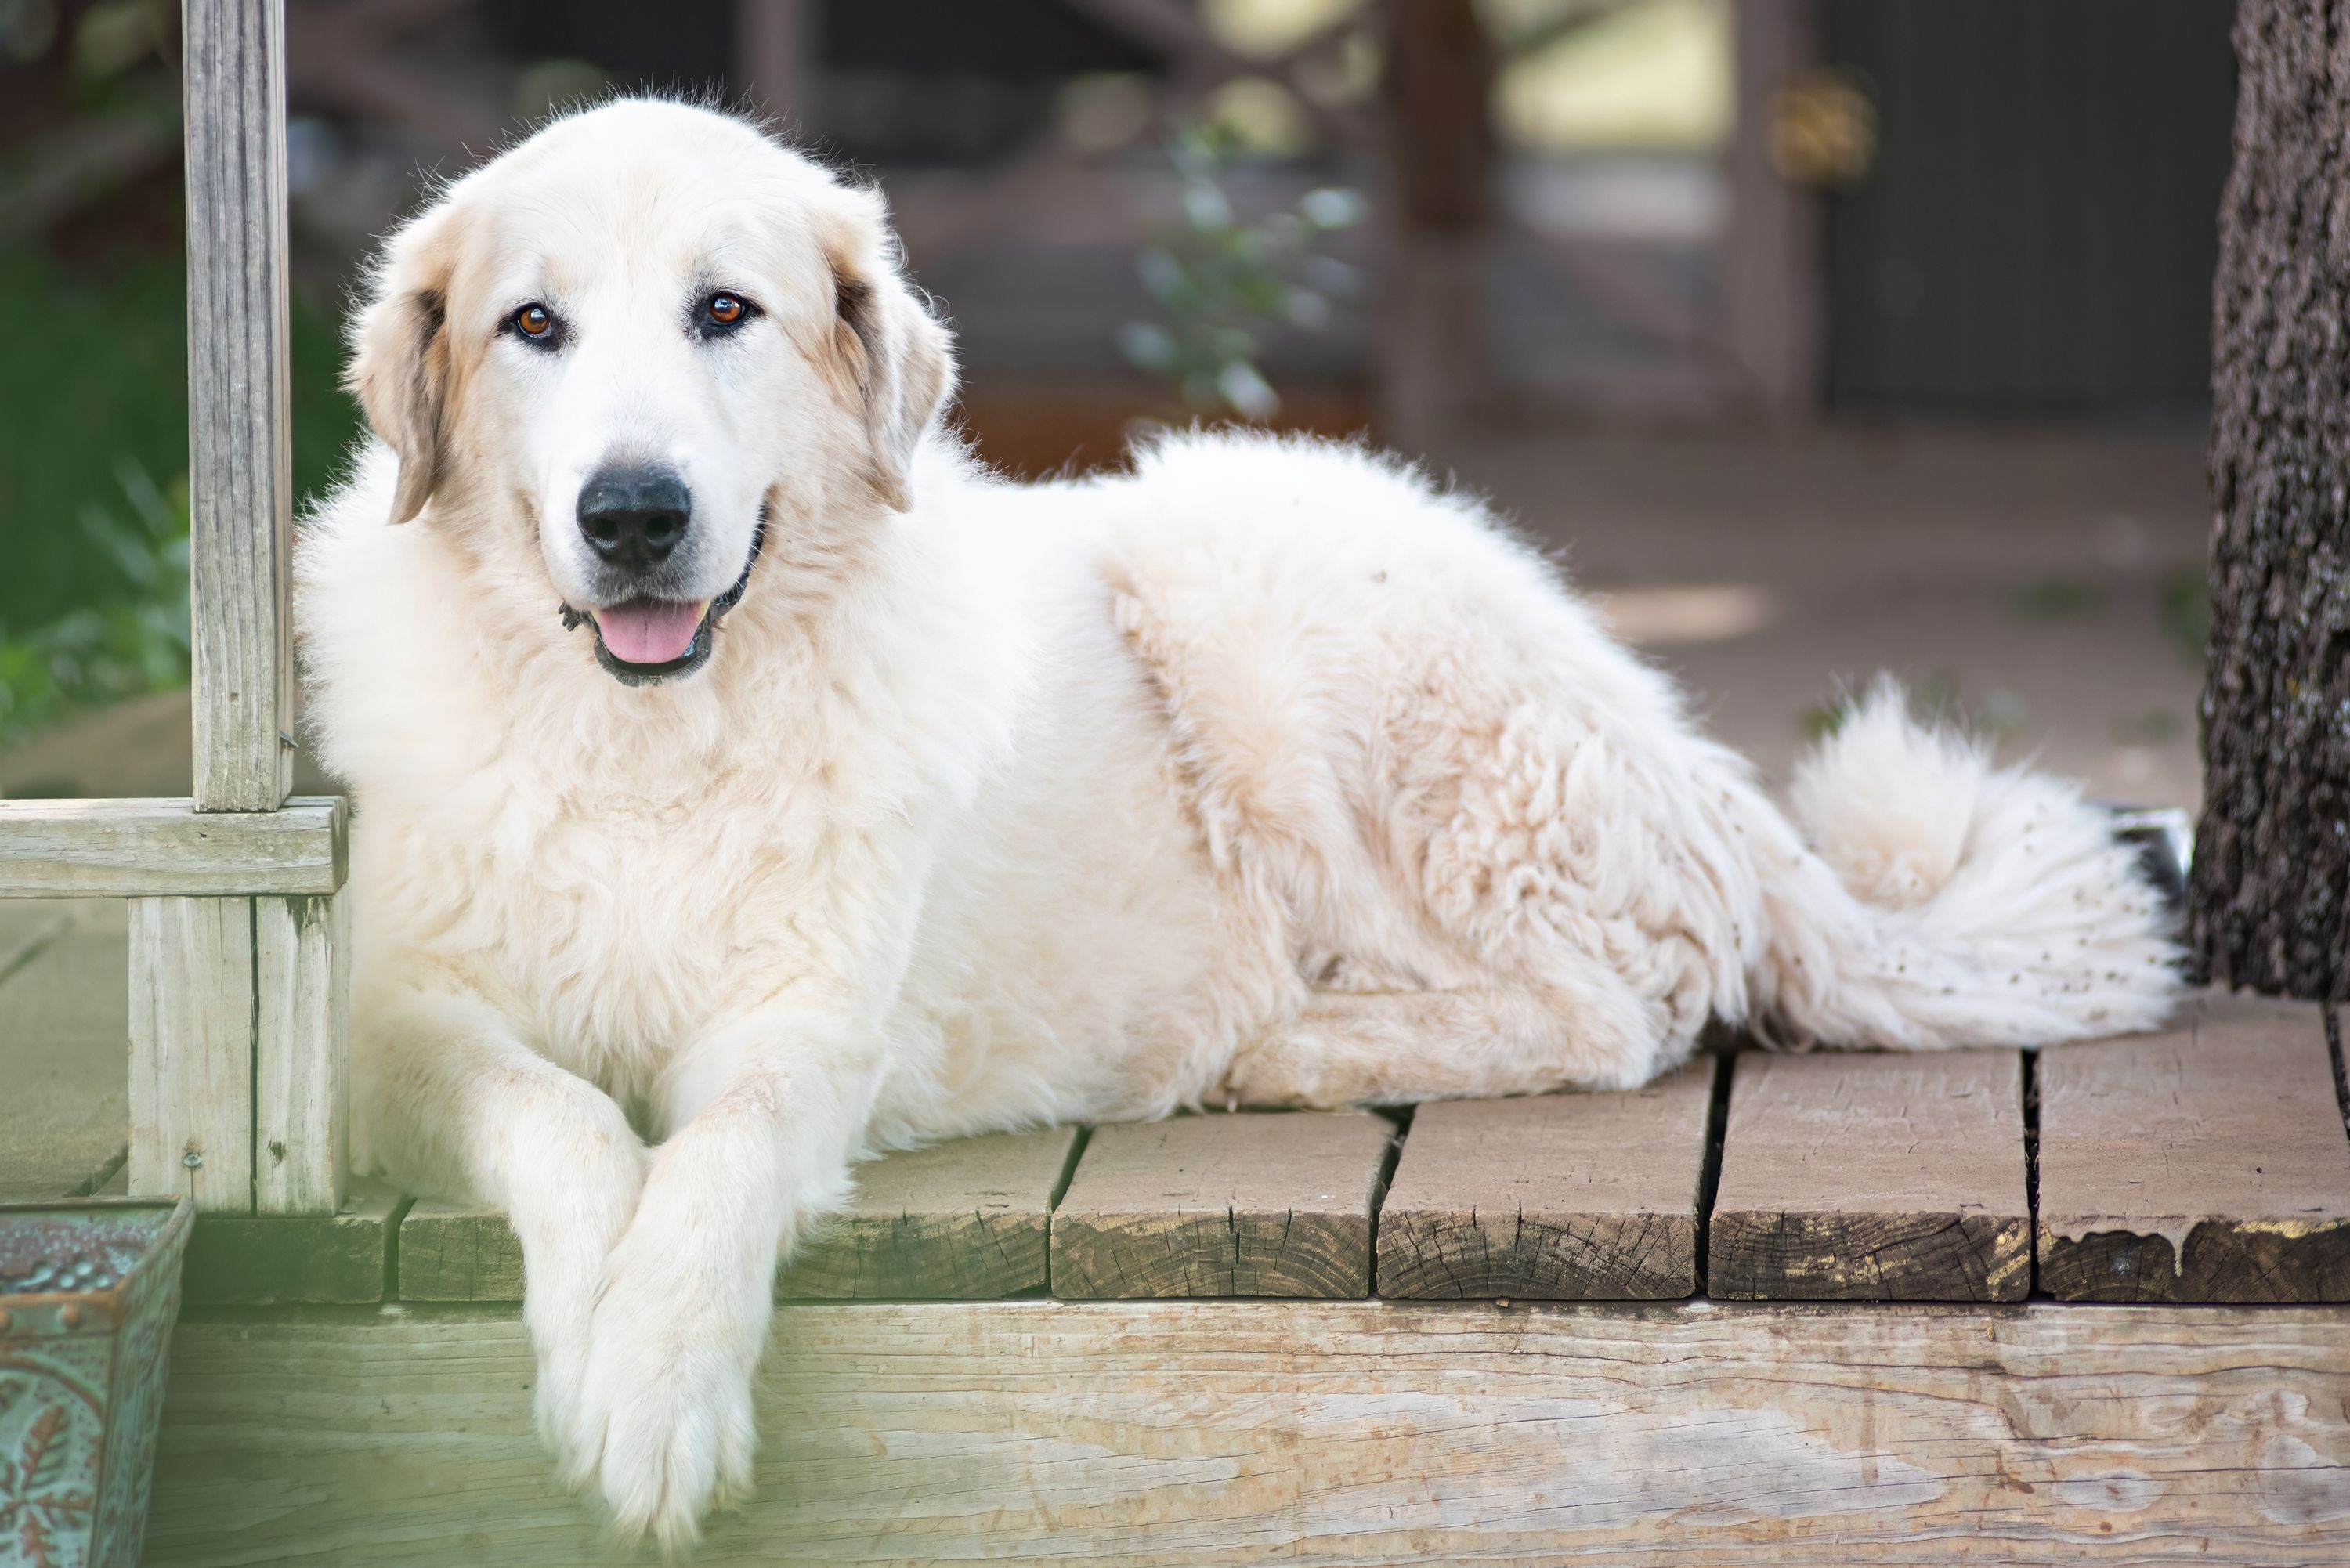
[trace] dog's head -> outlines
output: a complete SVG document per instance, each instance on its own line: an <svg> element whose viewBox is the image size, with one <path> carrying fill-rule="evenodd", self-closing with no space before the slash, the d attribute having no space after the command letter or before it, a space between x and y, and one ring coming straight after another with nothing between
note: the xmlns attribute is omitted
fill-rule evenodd
<svg viewBox="0 0 2350 1568"><path fill-rule="evenodd" d="M450 528L525 612L591 622L596 658L629 685L691 673L711 657L715 622L744 594L765 531L794 529L798 545L817 547L910 505L910 462L951 386L950 338L902 278L883 202L733 118L671 101L622 100L560 120L457 182L387 243L354 329L348 383L400 466L390 521Z"/></svg>

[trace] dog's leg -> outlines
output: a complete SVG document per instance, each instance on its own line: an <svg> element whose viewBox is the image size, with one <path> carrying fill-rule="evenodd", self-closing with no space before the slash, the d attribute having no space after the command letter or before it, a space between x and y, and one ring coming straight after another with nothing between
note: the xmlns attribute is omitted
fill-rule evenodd
<svg viewBox="0 0 2350 1568"><path fill-rule="evenodd" d="M849 1189L848 1161L860 1144L880 1075L880 1044L870 1026L798 1008L775 1007L747 1016L692 1047L670 1069L658 1091L671 1135L656 1152L633 1222L609 1258L596 1313L577 1448L598 1455L598 1481L625 1535L655 1534L667 1551L691 1542L702 1512L747 1494L754 1440L750 1383L767 1333L776 1264L809 1220L840 1204Z"/></svg>
<svg viewBox="0 0 2350 1568"><path fill-rule="evenodd" d="M403 991L354 1007L352 1099L366 1116L359 1129L361 1162L423 1192L458 1189L504 1210L522 1246L526 1281L524 1314L539 1365L536 1402L539 1427L570 1484L578 1484L595 1459L569 1444L586 1367L594 1301L608 1255L628 1228L643 1180L646 1153L620 1108L604 1092L531 1051L494 1011L470 999Z"/></svg>
<svg viewBox="0 0 2350 1568"><path fill-rule="evenodd" d="M1659 1053L1672 1049L1660 1019L1640 1004L1628 987L1610 974L1604 981L1572 992L1555 989L1367 993L1318 992L1300 1016L1238 1052L1215 1096L1233 1105L1323 1107L1546 1092L1553 1089L1630 1087L1645 1081L1660 1066Z"/></svg>

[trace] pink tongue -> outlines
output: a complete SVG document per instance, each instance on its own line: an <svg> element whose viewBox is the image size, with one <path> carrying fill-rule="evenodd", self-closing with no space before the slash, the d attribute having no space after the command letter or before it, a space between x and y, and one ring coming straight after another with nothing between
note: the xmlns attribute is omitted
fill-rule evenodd
<svg viewBox="0 0 2350 1568"><path fill-rule="evenodd" d="M683 658L692 644L704 608L701 604L640 599L598 610L596 615L597 627L606 649L619 659L630 664L660 664Z"/></svg>

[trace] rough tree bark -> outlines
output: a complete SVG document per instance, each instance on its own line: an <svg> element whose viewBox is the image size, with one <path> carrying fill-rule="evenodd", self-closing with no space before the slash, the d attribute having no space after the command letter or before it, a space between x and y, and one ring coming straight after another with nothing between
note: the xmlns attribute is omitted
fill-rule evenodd
<svg viewBox="0 0 2350 1568"><path fill-rule="evenodd" d="M2214 293L2210 660L2200 710L2206 789L2192 880L2189 945L2211 976L2262 991L2333 1001L2350 999L2350 0L2241 0L2235 29L2240 74L2233 168L2220 213L2220 252Z"/></svg>

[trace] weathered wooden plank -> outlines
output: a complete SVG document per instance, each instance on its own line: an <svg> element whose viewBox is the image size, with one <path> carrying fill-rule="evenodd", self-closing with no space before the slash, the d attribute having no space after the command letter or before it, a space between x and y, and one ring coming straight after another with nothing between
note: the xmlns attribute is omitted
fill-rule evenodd
<svg viewBox="0 0 2350 1568"><path fill-rule="evenodd" d="M525 1285L520 1244L503 1213L492 1208L452 1200L416 1199L398 1227L397 1294L404 1302L518 1302Z"/></svg>
<svg viewBox="0 0 2350 1568"><path fill-rule="evenodd" d="M1392 1127L1370 1113L1208 1115L1097 1128L1051 1225L1052 1288L1065 1298L1218 1296L1344 1297L1368 1294L1371 1278L1372 1218Z"/></svg>
<svg viewBox="0 0 2350 1568"><path fill-rule="evenodd" d="M1577 1305L1503 1309L1465 1303L1026 1301L791 1307L779 1311L756 1395L762 1445L746 1507L712 1518L695 1564L1048 1560L1171 1568L1284 1560L1393 1564L1600 1562L1629 1565L2009 1563L2306 1564L2350 1558L2350 1313L2326 1308ZM604 1540L595 1505L563 1492L532 1428L533 1355L511 1308L196 1316L177 1330L146 1552L151 1568L255 1563L577 1565L647 1561Z"/></svg>
<svg viewBox="0 0 2350 1568"><path fill-rule="evenodd" d="M135 1197L186 1194L200 1210L249 1214L253 1208L254 916L250 898L166 898L132 900L130 927L130 1187Z"/></svg>
<svg viewBox="0 0 2350 1568"><path fill-rule="evenodd" d="M1496 1101L1432 1104L1418 1108L1378 1220L1378 1262L1379 1293L1393 1298L1654 1299L1687 1296L1697 1289L1698 1202L1706 1158L1715 1058L1708 1057L1643 1090L1618 1094L1568 1094Z"/></svg>
<svg viewBox="0 0 2350 1568"><path fill-rule="evenodd" d="M348 996L349 899L334 895L255 898L255 1207L259 1213L333 1216L342 1205L348 1166L348 1112L344 1042Z"/></svg>
<svg viewBox="0 0 2350 1568"><path fill-rule="evenodd" d="M292 1303L375 1303L387 1298L390 1243L407 1200L387 1189L369 1185L349 1195L337 1212L327 1214L200 1214L190 1241L182 1272L183 1301L190 1305L261 1305Z"/></svg>
<svg viewBox="0 0 2350 1568"><path fill-rule="evenodd" d="M858 1190L847 1210L797 1253L778 1278L778 1295L785 1299L991 1299L1043 1290L1048 1284L1048 1237L1052 1203L1066 1170L1078 1129L1064 1127L1042 1132L972 1138L894 1154L859 1168ZM414 1302L513 1302L525 1288L520 1245L502 1213L480 1206L421 1199L410 1209L399 1232L399 1296Z"/></svg>
<svg viewBox="0 0 2350 1568"><path fill-rule="evenodd" d="M2039 1056L2040 1195L2037 1231L2042 1288L2063 1300L2319 1303L2350 1300L2350 1137L2345 1137L2321 1011L2312 1004L2209 995L2190 1001L2168 1032L2050 1049Z"/></svg>
<svg viewBox="0 0 2350 1568"><path fill-rule="evenodd" d="M269 811L290 792L293 704L287 591L290 527L284 0L182 0L190 411L190 469L195 806L202 811Z"/></svg>
<svg viewBox="0 0 2350 1568"><path fill-rule="evenodd" d="M1914 1054L1745 1053L1736 1062L1721 1179L1710 1226L1709 1293L1725 1299L2021 1301L2030 1289L2032 1251L2019 1054L2000 1050Z"/></svg>
<svg viewBox="0 0 2350 1568"><path fill-rule="evenodd" d="M1052 1208L1076 1144L1078 1128L1060 1127L1042 1132L968 1138L891 1156L858 1168L857 1191L847 1210L795 1256L782 1276L781 1292L787 1297L827 1299L991 1299L1045 1290L1049 1282L1048 1245Z"/></svg>
<svg viewBox="0 0 2350 1568"><path fill-rule="evenodd" d="M99 933L61 933L0 983L0 1201L58 1197L93 1179L122 1147L130 1119L127 1079L129 1050L126 939Z"/></svg>
<svg viewBox="0 0 2350 1568"><path fill-rule="evenodd" d="M340 888L346 875L347 814L341 797L300 797L276 812L225 815L197 812L189 800L170 798L53 801L0 801L0 897L63 898L330 894Z"/></svg>

